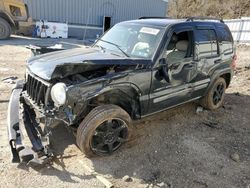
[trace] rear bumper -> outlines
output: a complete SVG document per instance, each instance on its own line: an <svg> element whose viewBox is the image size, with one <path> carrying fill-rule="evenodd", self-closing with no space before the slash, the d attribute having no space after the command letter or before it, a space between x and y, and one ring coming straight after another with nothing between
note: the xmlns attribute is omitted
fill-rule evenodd
<svg viewBox="0 0 250 188"><path fill-rule="evenodd" d="M35 114L34 110L29 107L21 97L21 94L23 90L24 82L20 80L13 89L10 99L8 110L7 122L9 141L10 146L12 155L12 163L18 163L22 161L26 162L35 161L40 164L44 164L44 161L48 161L47 159L53 156L47 152L49 151L46 149L47 145L43 144L42 140L43 138L38 131L40 127L35 118ZM22 127L20 124L19 119L20 103L23 108L23 120L25 129L30 141L32 145L32 151L23 145L22 140L23 140Z"/></svg>

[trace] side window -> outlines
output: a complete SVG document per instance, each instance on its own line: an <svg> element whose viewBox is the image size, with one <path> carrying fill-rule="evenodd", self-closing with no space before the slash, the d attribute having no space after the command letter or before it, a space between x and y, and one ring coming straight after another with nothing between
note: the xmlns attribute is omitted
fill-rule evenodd
<svg viewBox="0 0 250 188"><path fill-rule="evenodd" d="M229 30L224 27L218 27L218 35L220 36L219 41L219 42L221 53L225 54L225 55L233 53L233 40Z"/></svg>
<svg viewBox="0 0 250 188"><path fill-rule="evenodd" d="M179 63L183 62L185 59L193 57L193 31L185 31L177 34L178 33L173 33L171 37L170 41L166 49L165 50L165 56L167 60L170 64Z"/></svg>
<svg viewBox="0 0 250 188"><path fill-rule="evenodd" d="M200 59L201 58L207 58L216 56L220 53L218 53L218 48L217 37L215 31L211 29L208 30L202 29L203 30L199 29L201 30L196 30L195 34L196 44L196 52Z"/></svg>

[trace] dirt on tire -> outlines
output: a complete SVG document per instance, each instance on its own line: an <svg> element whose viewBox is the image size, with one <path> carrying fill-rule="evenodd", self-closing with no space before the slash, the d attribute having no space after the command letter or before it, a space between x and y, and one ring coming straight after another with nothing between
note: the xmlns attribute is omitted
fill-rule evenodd
<svg viewBox="0 0 250 188"><path fill-rule="evenodd" d="M222 106L223 102L224 104L225 95L225 91L223 91L220 101L219 100L217 104L214 104L213 97L214 97L213 94L214 96L214 91L218 85L219 84L223 84L223 88L226 89L226 82L224 78L220 77L214 82L214 84L213 85L208 92L206 96L201 99L201 105L205 108L209 110L215 110Z"/></svg>
<svg viewBox="0 0 250 188"><path fill-rule="evenodd" d="M110 118L117 118L121 119L126 122L127 127L129 130L131 120L129 114L124 110L118 106L114 105L100 105L92 110L86 117L79 126L77 132L76 140L77 144L81 150L85 155L89 157L96 156L96 154L91 150L90 143L95 129L105 121ZM130 130L129 133L130 135Z"/></svg>

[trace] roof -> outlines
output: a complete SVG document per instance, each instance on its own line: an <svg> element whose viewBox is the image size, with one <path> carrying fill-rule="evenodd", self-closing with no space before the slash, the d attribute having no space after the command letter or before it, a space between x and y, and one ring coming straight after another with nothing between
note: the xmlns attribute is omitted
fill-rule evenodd
<svg viewBox="0 0 250 188"><path fill-rule="evenodd" d="M165 27L171 24L174 24L178 23L185 22L185 20L177 19L160 18L153 18L151 19L140 19L128 21L122 22L123 23L133 23L147 25L152 25L160 27Z"/></svg>
<svg viewBox="0 0 250 188"><path fill-rule="evenodd" d="M163 18L152 18L140 19L128 21L122 22L123 23L133 23L145 25L152 25L160 27L165 27L169 25L181 23L195 23L196 26L196 24L203 25L204 23L207 24L211 25L214 24L223 24L225 23L221 20L218 20L221 22L216 21L212 18L207 18L207 20L205 19L201 20L197 19L196 21L194 16L193 18L187 19L181 19Z"/></svg>

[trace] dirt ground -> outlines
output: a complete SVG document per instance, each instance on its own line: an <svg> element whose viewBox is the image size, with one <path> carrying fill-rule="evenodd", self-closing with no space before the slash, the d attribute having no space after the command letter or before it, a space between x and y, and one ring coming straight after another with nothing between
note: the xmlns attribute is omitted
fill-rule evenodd
<svg viewBox="0 0 250 188"><path fill-rule="evenodd" d="M10 159L10 149L8 145L6 122L8 101L13 84L4 83L3 79L10 76L16 76L21 80L25 72L25 62L31 52L24 47L28 44L47 43L55 43L60 42L68 48L79 47L83 41L71 40L44 40L14 37L10 41L0 41L0 182L0 187L105 187L94 175L101 175L113 183L115 187L167 187L218 188L245 188L250 187L250 47L243 45L237 47L238 61L238 68L226 96L225 105L218 110L213 112L205 110L197 114L196 112L197 104L192 103L148 117L142 121L134 122L134 135L132 140L124 146L121 150L109 157L100 157L89 159L84 157L76 146L74 136L63 127L57 127L53 132L55 136L52 144L56 154L56 158L51 166L32 168L23 164L11 164ZM124 180L125 174L132 178L129 183ZM90 173L89 168L95 171Z"/></svg>

